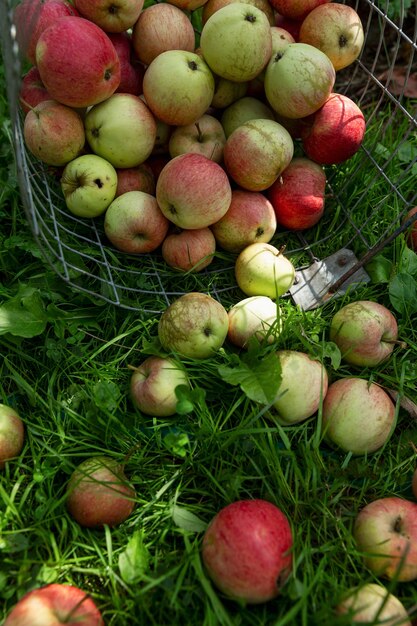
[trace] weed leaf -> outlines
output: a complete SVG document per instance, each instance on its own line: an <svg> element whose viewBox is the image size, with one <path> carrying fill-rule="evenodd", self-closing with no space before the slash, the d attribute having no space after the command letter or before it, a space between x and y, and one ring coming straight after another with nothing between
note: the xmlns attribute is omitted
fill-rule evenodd
<svg viewBox="0 0 417 626"><path fill-rule="evenodd" d="M239 385L242 390L250 399L263 404L271 404L276 397L281 380L281 369L279 360L274 352L262 358L251 354L245 355L241 358L237 358L235 367L220 366L218 371L223 380L232 385Z"/></svg>
<svg viewBox="0 0 417 626"><path fill-rule="evenodd" d="M189 510L174 503L171 510L173 520L176 526L184 530L191 532L201 532L205 530L207 526L207 524L197 516Z"/></svg>
<svg viewBox="0 0 417 626"><path fill-rule="evenodd" d="M147 549L143 542L143 535L141 530L136 530L128 542L124 551L119 555L118 562L120 573L123 580L128 584L134 584L142 579L148 567L149 559L149 554Z"/></svg>
<svg viewBox="0 0 417 626"><path fill-rule="evenodd" d="M405 315L406 314L410 315L417 312L417 287L415 278L406 273L400 272L389 282L389 295L391 303L395 310L401 314Z"/></svg>
<svg viewBox="0 0 417 626"><path fill-rule="evenodd" d="M386 258L382 255L376 255L366 266L366 271L369 275L373 283L388 283L390 279L391 274L393 265L392 261Z"/></svg>
<svg viewBox="0 0 417 626"><path fill-rule="evenodd" d="M31 338L41 334L45 330L48 319L39 291L35 289L25 286L21 286L16 296L15 296L0 306L0 335L9 333L15 336L26 338Z"/></svg>

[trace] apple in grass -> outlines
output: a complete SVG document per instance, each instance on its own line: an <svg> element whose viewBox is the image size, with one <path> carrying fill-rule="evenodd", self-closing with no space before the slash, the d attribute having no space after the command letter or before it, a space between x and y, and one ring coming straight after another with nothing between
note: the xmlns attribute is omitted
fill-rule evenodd
<svg viewBox="0 0 417 626"><path fill-rule="evenodd" d="M389 439L395 426L396 414L395 406L390 397L381 386L362 378L349 377L337 380L330 385L323 403L322 420L322 431L324 438L328 443L354 455L362 455L374 452L383 446Z"/></svg>
<svg viewBox="0 0 417 626"><path fill-rule="evenodd" d="M278 225L290 230L302 230L310 228L319 222L324 213L325 199L326 175L322 167L309 159L297 157L292 159L288 166L274 183L267 189L267 195L274 209Z"/></svg>
<svg viewBox="0 0 417 626"><path fill-rule="evenodd" d="M142 93L143 78L145 70L144 65L137 60L134 54L131 37L126 31L122 33L108 33L109 38L114 46L120 61L121 76L119 86L114 93L129 93L138 96Z"/></svg>
<svg viewBox="0 0 417 626"><path fill-rule="evenodd" d="M52 99L42 82L38 69L33 67L23 76L19 93L19 102L24 113L26 114L33 108L43 101Z"/></svg>
<svg viewBox="0 0 417 626"><path fill-rule="evenodd" d="M417 580L417 503L399 497L391 496L372 501L363 507L356 516L353 529L353 534L358 550L362 553L365 566L377 576L401 582Z"/></svg>
<svg viewBox="0 0 417 626"><path fill-rule="evenodd" d="M258 99L251 96L245 96L235 101L224 110L221 116L220 120L227 138L231 135L233 131L246 122L257 119L266 119L273 120L275 119L274 114L271 109L263 102Z"/></svg>
<svg viewBox="0 0 417 626"><path fill-rule="evenodd" d="M11 407L4 404L0 404L0 469L3 469L7 461L8 461L19 455L24 445L25 430L23 422L18 413Z"/></svg>
<svg viewBox="0 0 417 626"><path fill-rule="evenodd" d="M231 186L226 173L221 166L203 155L192 153L186 153L171 159L160 172L156 186L156 199L161 210L168 219L177 226L184 229L199 229L209 226L222 218L229 208L232 196Z"/></svg>
<svg viewBox="0 0 417 626"><path fill-rule="evenodd" d="M336 607L336 614L348 616L351 618L350 624L378 624L386 626L412 626L407 611L401 601L380 584L368 583L358 587L352 588L346 592Z"/></svg>
<svg viewBox="0 0 417 626"><path fill-rule="evenodd" d="M70 212L79 217L94 218L104 213L115 197L117 186L117 173L114 167L107 161L98 155L87 154L78 157L67 164L64 168L60 182L66 205Z"/></svg>
<svg viewBox="0 0 417 626"><path fill-rule="evenodd" d="M24 595L12 609L4 622L4 626L51 626L59 626L63 625L70 626L104 626L104 622L100 612L89 593L77 587L65 584L54 583L33 590Z"/></svg>
<svg viewBox="0 0 417 626"><path fill-rule="evenodd" d="M293 20L301 21L317 6L330 2L332 0L269 0L272 6L280 15Z"/></svg>
<svg viewBox="0 0 417 626"><path fill-rule="evenodd" d="M140 191L131 191L123 194L114 199L106 210L104 221L104 229L107 237L118 250L132 254L141 254L150 252L158 248L167 234L169 223L161 211L154 196Z"/></svg>
<svg viewBox="0 0 417 626"><path fill-rule="evenodd" d="M254 296L244 299L232 306L228 311L229 325L227 339L240 348L246 348L250 339L255 338L259 341L264 341L271 343L277 340L281 331L281 314L276 302L265 296Z"/></svg>
<svg viewBox="0 0 417 626"><path fill-rule="evenodd" d="M195 359L204 359L213 356L222 346L226 338L228 330L228 316L226 310L217 300L206 294L198 292L189 292L178 298L162 313L158 325L158 336L162 346L165 350L175 352L183 356Z"/></svg>
<svg viewBox="0 0 417 626"><path fill-rule="evenodd" d="M190 125L176 127L171 133L168 146L170 154L172 158L190 152L201 154L217 163L221 162L223 158L223 150L226 139L223 127L219 120L211 115L206 114Z"/></svg>
<svg viewBox="0 0 417 626"><path fill-rule="evenodd" d="M189 379L184 369L179 362L172 359L155 356L151 356L146 359L137 367L132 367L133 372L130 381L130 395L133 405L143 413L158 417L167 417L175 414L178 399L175 393L176 387L180 385L189 387Z"/></svg>
<svg viewBox="0 0 417 626"><path fill-rule="evenodd" d="M392 353L398 337L398 327L396 319L392 312L384 306L376 302L364 300L359 300L345 305L336 312L331 321L329 334L330 340L336 343L340 350L344 361L352 365L363 367L371 367L376 366L388 359Z"/></svg>
<svg viewBox="0 0 417 626"><path fill-rule="evenodd" d="M325 165L339 164L352 157L359 149L362 143L366 128L365 118L360 108L349 97L336 93L331 93L319 110L306 120L301 130L302 146L307 157L316 162Z"/></svg>
<svg viewBox="0 0 417 626"><path fill-rule="evenodd" d="M139 17L143 7L144 0L119 0L117 3L112 0L73 0L76 8L81 15L96 24L106 32L111 33L121 33L133 27Z"/></svg>
<svg viewBox="0 0 417 626"><path fill-rule="evenodd" d="M295 279L295 268L289 259L285 257L282 251L267 243L253 243L242 250L237 258L235 265L235 276L239 287L246 295L251 296L261 295L276 299L286 293L293 284Z"/></svg>
<svg viewBox="0 0 417 626"><path fill-rule="evenodd" d="M138 59L147 66L161 53L170 50L182 50L194 52L195 46L195 34L191 21L184 11L169 3L153 4L144 10L133 27L132 36L133 46Z"/></svg>
<svg viewBox="0 0 417 626"><path fill-rule="evenodd" d="M212 232L208 227L190 230L183 230L175 227L165 238L162 244L161 252L164 260L169 266L184 272L197 272L201 271L210 265L213 261L216 248L216 241Z"/></svg>
<svg viewBox="0 0 417 626"><path fill-rule="evenodd" d="M214 13L203 26L200 39L200 46L205 60L213 72L219 76L237 82L246 82L256 77L267 64L271 55L272 41L269 22L264 12L256 7L238 2L234 2L223 7Z"/></svg>
<svg viewBox="0 0 417 626"><path fill-rule="evenodd" d="M209 576L218 589L231 599L252 604L257 604L269 601L277 597L291 573L292 567L291 551L293 544L292 532L287 516L273 503L260 499L236 501L221 509L214 517L209 524L203 538L201 553L203 563Z"/></svg>
<svg viewBox="0 0 417 626"><path fill-rule="evenodd" d="M240 125L227 139L224 149L224 167L229 176L242 188L251 191L263 191L270 187L289 164L292 159L294 151L293 141L287 130L280 123L267 119L254 119Z"/></svg>
<svg viewBox="0 0 417 626"><path fill-rule="evenodd" d="M154 173L148 163L143 163L133 168L116 168L117 176L117 182L116 197L117 197L129 191L141 191L151 195L155 195L155 188L156 186Z"/></svg>
<svg viewBox="0 0 417 626"><path fill-rule="evenodd" d="M275 24L275 20L274 11L269 1L267 0L208 0L204 5L202 13L203 26L212 15L221 8L230 4L237 2L252 5L264 12L271 26Z"/></svg>
<svg viewBox="0 0 417 626"><path fill-rule="evenodd" d="M212 225L211 229L218 244L225 250L236 253L240 252L250 244L258 242L269 242L275 234L276 228L276 219L273 207L267 198L261 193L239 189L233 189L230 205L225 215L218 221Z"/></svg>

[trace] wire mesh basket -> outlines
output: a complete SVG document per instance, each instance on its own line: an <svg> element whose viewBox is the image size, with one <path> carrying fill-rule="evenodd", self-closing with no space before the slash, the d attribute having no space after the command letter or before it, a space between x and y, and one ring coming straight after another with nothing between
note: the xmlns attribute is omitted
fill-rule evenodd
<svg viewBox="0 0 417 626"><path fill-rule="evenodd" d="M271 243L278 246L286 244L286 251L298 269L341 249L352 248L356 259L338 282L343 281L411 224L413 218L405 220L407 213L417 202L417 185L409 185L411 177L417 182L417 98L409 86L417 82L417 21L415 8L406 6L406 0L359 0L350 4L360 14L365 34L365 43L360 57L349 67L337 73L334 91L347 95L359 105L366 117L367 129L360 151L345 164L326 168L328 191L325 214L317 226L306 231L291 233L278 230ZM188 291L205 291L224 301L235 301L240 297L234 276L234 256L219 251L211 265L199 274L175 272L167 266L158 252L136 256L128 255L115 250L106 239L101 218L90 220L80 219L69 213L64 202L57 177L43 164L32 157L25 148L22 118L18 102L22 65L16 40L11 0L2 0L1 25L1 43L6 75L16 161L21 198L33 236L48 263L65 282L100 299L128 309L154 313L160 312L175 298ZM391 148L395 136L395 149Z"/></svg>

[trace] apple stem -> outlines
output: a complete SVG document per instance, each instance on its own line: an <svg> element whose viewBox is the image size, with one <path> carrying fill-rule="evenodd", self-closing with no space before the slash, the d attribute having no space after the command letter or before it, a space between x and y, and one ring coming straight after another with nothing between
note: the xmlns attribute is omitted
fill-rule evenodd
<svg viewBox="0 0 417 626"><path fill-rule="evenodd" d="M27 102L27 101L22 98L20 100L22 104L23 104L31 111L36 113L37 112L33 110L36 109Z"/></svg>
<svg viewBox="0 0 417 626"><path fill-rule="evenodd" d="M203 134L202 134L200 126L198 122L197 123L196 121L195 126L198 132L198 138L197 136L198 142L202 143L203 139Z"/></svg>
<svg viewBox="0 0 417 626"><path fill-rule="evenodd" d="M397 345L404 349L407 347L407 343L401 340L395 340L393 339L389 340L383 339L384 344L385 343Z"/></svg>
<svg viewBox="0 0 417 626"><path fill-rule="evenodd" d="M128 369L133 371L137 371L138 369L137 367L130 364L128 364L127 367Z"/></svg>
<svg viewBox="0 0 417 626"><path fill-rule="evenodd" d="M286 244L282 245L278 250L278 255L276 256L283 255L286 249Z"/></svg>
<svg viewBox="0 0 417 626"><path fill-rule="evenodd" d="M74 606L64 618L60 618L61 623L66 624L64 623L68 623L71 620L75 613L82 604L83 603L89 598L90 598L90 594L86 594L80 600L77 604L74 605Z"/></svg>

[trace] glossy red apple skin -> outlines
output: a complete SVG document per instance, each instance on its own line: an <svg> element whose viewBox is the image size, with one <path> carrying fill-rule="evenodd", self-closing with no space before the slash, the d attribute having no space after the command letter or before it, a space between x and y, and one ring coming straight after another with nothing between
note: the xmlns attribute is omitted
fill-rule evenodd
<svg viewBox="0 0 417 626"><path fill-rule="evenodd" d="M52 98L43 84L38 70L36 67L32 67L23 77L19 94L19 101L23 111L26 114L33 108L40 103L47 100L51 100Z"/></svg>
<svg viewBox="0 0 417 626"><path fill-rule="evenodd" d="M221 509L212 520L205 533L202 546L202 558L207 571L214 584L225 594L233 599L255 604L268 601L276 597L290 574L292 561L291 550L293 543L291 528L288 519L280 509L271 503L260 499L237 501Z"/></svg>
<svg viewBox="0 0 417 626"><path fill-rule="evenodd" d="M129 93L138 96L142 94L143 79L145 68L135 57L131 39L127 32L121 33L108 33L109 38L114 46L120 62L121 76L119 85L114 93Z"/></svg>
<svg viewBox="0 0 417 626"><path fill-rule="evenodd" d="M4 622L4 626L60 626L64 624L68 626L105 626L99 610L89 595L84 591L74 586L63 584L54 583L31 591L24 596L13 608Z"/></svg>
<svg viewBox="0 0 417 626"><path fill-rule="evenodd" d="M270 0L270 3L275 10L282 16L295 20L303 20L309 12L313 10L316 7L320 5L332 1L330 0ZM284 25L283 28L287 28Z"/></svg>

